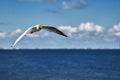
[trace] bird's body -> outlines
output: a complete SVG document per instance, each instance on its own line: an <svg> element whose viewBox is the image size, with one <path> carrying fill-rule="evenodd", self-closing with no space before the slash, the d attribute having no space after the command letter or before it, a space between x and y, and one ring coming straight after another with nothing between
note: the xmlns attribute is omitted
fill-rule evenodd
<svg viewBox="0 0 120 80"><path fill-rule="evenodd" d="M29 34L33 34L32 33L40 31L42 28L42 26L40 25L36 25L36 27L32 27L28 32Z"/></svg>
<svg viewBox="0 0 120 80"><path fill-rule="evenodd" d="M20 35L21 36L17 38L12 45L13 48L17 43L24 35L28 34L32 34L32 33L40 31L41 29L45 29L52 32L56 33L63 36L68 37L67 35L66 35L62 32L56 28L51 26L45 26L39 25L35 25L35 26L28 28L24 33Z"/></svg>

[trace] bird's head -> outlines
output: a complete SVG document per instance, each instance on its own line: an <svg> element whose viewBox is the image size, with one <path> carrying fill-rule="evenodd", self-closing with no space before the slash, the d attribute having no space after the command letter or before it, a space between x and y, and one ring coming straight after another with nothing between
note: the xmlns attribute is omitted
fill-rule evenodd
<svg viewBox="0 0 120 80"><path fill-rule="evenodd" d="M35 27L39 30L40 29L42 29L42 25L37 25L33 26Z"/></svg>
<svg viewBox="0 0 120 80"><path fill-rule="evenodd" d="M42 29L42 25L37 26L40 28L38 29Z"/></svg>

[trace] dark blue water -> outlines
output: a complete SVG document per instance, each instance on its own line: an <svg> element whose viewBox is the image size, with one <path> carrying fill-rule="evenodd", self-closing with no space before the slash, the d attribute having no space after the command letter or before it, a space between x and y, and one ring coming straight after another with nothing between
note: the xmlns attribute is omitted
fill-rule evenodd
<svg viewBox="0 0 120 80"><path fill-rule="evenodd" d="M0 80L120 80L120 50L0 50Z"/></svg>

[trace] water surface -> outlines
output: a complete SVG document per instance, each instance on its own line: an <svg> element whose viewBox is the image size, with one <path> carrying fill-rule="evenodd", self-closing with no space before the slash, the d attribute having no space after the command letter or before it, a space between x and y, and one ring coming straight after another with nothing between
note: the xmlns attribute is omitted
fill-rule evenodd
<svg viewBox="0 0 120 80"><path fill-rule="evenodd" d="M62 50L0 50L0 80L120 80L120 50L64 50L60 49Z"/></svg>

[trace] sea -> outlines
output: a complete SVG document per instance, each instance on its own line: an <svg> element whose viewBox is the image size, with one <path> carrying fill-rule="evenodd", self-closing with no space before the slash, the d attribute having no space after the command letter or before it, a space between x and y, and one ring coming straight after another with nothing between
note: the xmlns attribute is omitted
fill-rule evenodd
<svg viewBox="0 0 120 80"><path fill-rule="evenodd" d="M95 50L89 49L47 49L37 49L27 50L23 49L13 50L2 50L1 48L0 53L0 80L120 80L120 49L111 49L113 50L105 49L93 49Z"/></svg>

